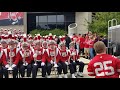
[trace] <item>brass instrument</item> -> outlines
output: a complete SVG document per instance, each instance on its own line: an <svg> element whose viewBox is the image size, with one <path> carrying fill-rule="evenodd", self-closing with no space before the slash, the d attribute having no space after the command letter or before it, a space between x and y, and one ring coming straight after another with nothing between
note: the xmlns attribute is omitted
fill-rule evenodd
<svg viewBox="0 0 120 90"><path fill-rule="evenodd" d="M25 61L26 56L27 57L29 57L29 51L28 53L25 49L23 60L23 65L26 66L29 64Z"/></svg>
<svg viewBox="0 0 120 90"><path fill-rule="evenodd" d="M37 63L37 59L38 51L36 50L35 56L34 58L34 62L35 62L34 64L36 67Z"/></svg>
<svg viewBox="0 0 120 90"><path fill-rule="evenodd" d="M56 48L57 50L56 46L54 52L55 52L54 55L54 66L55 70L57 70L57 66L58 67L56 63Z"/></svg>
<svg viewBox="0 0 120 90"><path fill-rule="evenodd" d="M10 68L6 69L10 71L13 70L12 65L12 49L10 47L10 51L9 55L10 59L8 63L9 63L9 67Z"/></svg>

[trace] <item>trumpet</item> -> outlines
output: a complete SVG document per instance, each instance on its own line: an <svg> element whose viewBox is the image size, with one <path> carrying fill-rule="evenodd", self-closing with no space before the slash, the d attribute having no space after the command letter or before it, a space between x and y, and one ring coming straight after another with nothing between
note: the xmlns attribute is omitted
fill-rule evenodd
<svg viewBox="0 0 120 90"><path fill-rule="evenodd" d="M23 65L25 66L29 65L28 64L25 59L25 58L29 56L28 52L26 51L25 51L23 59Z"/></svg>
<svg viewBox="0 0 120 90"><path fill-rule="evenodd" d="M34 62L35 67L37 64L37 55L38 51L36 51L34 59L35 64Z"/></svg>
<svg viewBox="0 0 120 90"><path fill-rule="evenodd" d="M10 54L9 52L10 59L8 63L9 63L9 67L10 68L6 69L10 71L13 70L12 65L12 49L10 47Z"/></svg>

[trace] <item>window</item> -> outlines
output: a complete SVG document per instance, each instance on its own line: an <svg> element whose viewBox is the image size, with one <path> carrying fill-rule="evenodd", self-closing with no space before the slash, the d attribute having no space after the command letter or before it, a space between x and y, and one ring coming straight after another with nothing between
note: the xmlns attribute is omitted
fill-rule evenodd
<svg viewBox="0 0 120 90"><path fill-rule="evenodd" d="M39 29L47 29L47 16L36 16L36 28Z"/></svg>
<svg viewBox="0 0 120 90"><path fill-rule="evenodd" d="M48 22L55 22L56 24L56 15L48 15Z"/></svg>
<svg viewBox="0 0 120 90"><path fill-rule="evenodd" d="M61 29L65 29L65 22L64 15L57 15L57 28Z"/></svg>
<svg viewBox="0 0 120 90"><path fill-rule="evenodd" d="M47 16L39 16L39 22L47 22Z"/></svg>
<svg viewBox="0 0 120 90"><path fill-rule="evenodd" d="M64 22L64 15L57 15L57 22Z"/></svg>
<svg viewBox="0 0 120 90"><path fill-rule="evenodd" d="M36 15L36 28L39 24L38 15L37 17Z"/></svg>
<svg viewBox="0 0 120 90"><path fill-rule="evenodd" d="M51 29L55 29L56 27L56 15L48 15L48 27Z"/></svg>
<svg viewBox="0 0 120 90"><path fill-rule="evenodd" d="M54 13L48 14L50 13L46 14L48 13L43 14L43 13L39 15L37 13L36 20L36 28L39 29L48 29L46 30L51 29L55 29L55 28L67 30L68 29L68 25L75 22L75 13L62 13L56 14L58 13Z"/></svg>

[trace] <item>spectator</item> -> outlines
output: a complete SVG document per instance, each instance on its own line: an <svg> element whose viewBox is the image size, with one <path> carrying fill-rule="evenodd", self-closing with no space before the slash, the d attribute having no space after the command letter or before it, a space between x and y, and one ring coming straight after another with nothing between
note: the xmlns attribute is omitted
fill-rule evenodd
<svg viewBox="0 0 120 90"><path fill-rule="evenodd" d="M93 49L94 51L93 47L94 43L94 39L93 35L90 35L89 38L89 42L88 40L89 46L90 59L91 59L95 56L94 55Z"/></svg>
<svg viewBox="0 0 120 90"><path fill-rule="evenodd" d="M102 41L103 41L106 47L108 46L108 41L107 36L105 36Z"/></svg>
<svg viewBox="0 0 120 90"><path fill-rule="evenodd" d="M83 56L84 54L84 47L85 43L84 45L85 39L85 35L81 35L83 36L80 38L80 55L82 53Z"/></svg>
<svg viewBox="0 0 120 90"><path fill-rule="evenodd" d="M97 54L90 62L88 65L87 72L88 70L88 75L91 76L95 76L95 78L119 78L120 70L120 60L116 57L115 56L106 54L106 48L103 42L99 41L95 43L94 46L95 50Z"/></svg>
<svg viewBox="0 0 120 90"><path fill-rule="evenodd" d="M81 34L78 34L76 42L76 46L78 51L78 54L80 54L80 42Z"/></svg>
<svg viewBox="0 0 120 90"><path fill-rule="evenodd" d="M66 42L66 46L69 50L69 45L71 41L70 37L66 34L65 36L66 36L65 40Z"/></svg>
<svg viewBox="0 0 120 90"><path fill-rule="evenodd" d="M60 42L60 40L58 36L57 38L57 44L61 43Z"/></svg>
<svg viewBox="0 0 120 90"><path fill-rule="evenodd" d="M88 35L86 35L84 45L85 43L84 48L85 58L88 59L89 57L89 46L88 42L89 40Z"/></svg>

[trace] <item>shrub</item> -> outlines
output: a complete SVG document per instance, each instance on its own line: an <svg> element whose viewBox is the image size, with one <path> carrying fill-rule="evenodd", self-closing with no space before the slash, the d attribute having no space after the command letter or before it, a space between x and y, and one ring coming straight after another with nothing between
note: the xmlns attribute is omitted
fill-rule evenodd
<svg viewBox="0 0 120 90"><path fill-rule="evenodd" d="M58 36L67 34L67 31L60 29L47 30L40 30L37 29L30 31L30 34L34 36L35 34L39 34L43 36L48 35L50 34L48 33L53 33L51 34Z"/></svg>

